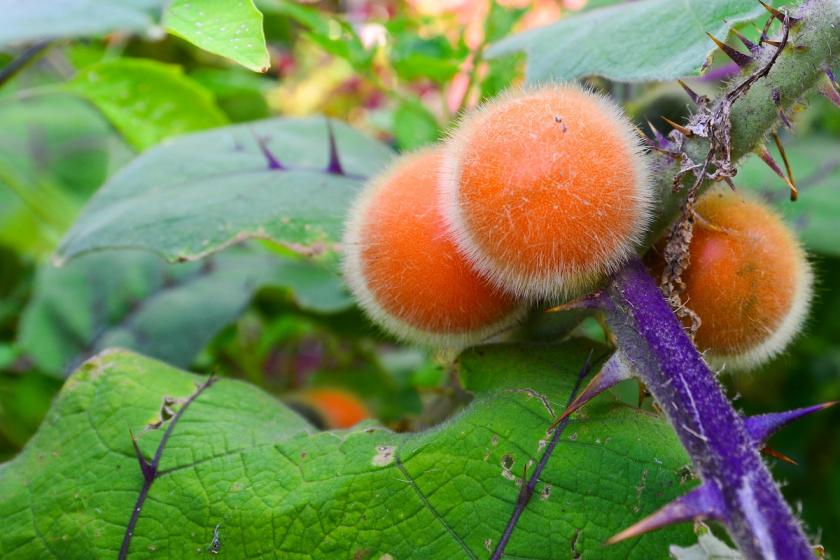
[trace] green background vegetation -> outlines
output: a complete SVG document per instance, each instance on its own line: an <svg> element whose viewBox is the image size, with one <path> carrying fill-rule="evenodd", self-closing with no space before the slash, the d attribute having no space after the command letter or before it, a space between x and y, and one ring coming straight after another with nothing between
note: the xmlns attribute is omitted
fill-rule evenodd
<svg viewBox="0 0 840 560"><path fill-rule="evenodd" d="M765 12L751 0L647 0L610 8L611 1L462 2L459 9L435 9L447 3L390 1L172 0L103 1L67 2L60 14L47 2L19 2L0 13L0 74L31 44L44 46L29 64L0 86L0 460L0 557L35 558L57 549L66 557L115 556L141 480L128 433L134 431L147 458L152 456L163 432L143 427L168 418L160 405L163 396L187 397L198 379L182 370L220 375L221 380L184 415L161 465L172 473L156 482L132 547L139 557L169 545L206 551L216 522L222 523L222 550L232 557L263 557L279 546L288 553L367 558L470 554L485 557L507 522L526 463L537 458L551 411L527 389L545 396L554 413L561 408L588 348L608 342L594 318L534 315L518 338L532 341L469 351L452 371L433 355L395 343L363 319L335 270L344 212L361 184L395 155L442 139L461 112L517 82L580 79L620 101L639 127L686 118L690 101L673 80L724 66L703 31L723 37L736 25L752 37ZM517 557L550 557L558 551L619 558L665 558L668 544L692 544L691 527L674 528L605 550L600 542L693 485L683 450L648 402L637 409L638 384L632 380L602 398L571 424L538 492L508 550ZM783 410L838 398L840 394L840 110L814 95L794 109L795 133L782 132L801 191L799 202L789 203L785 184L755 157L747 158L735 182L776 205L810 249L819 284L808 326L787 353L759 371L721 379L746 414ZM840 554L840 479L840 410L828 410L779 433L770 445L798 461L798 467L770 460L788 498L829 553ZM363 401L373 417L351 432L320 432L286 407L314 387L337 387ZM691 86L712 96L721 83L694 77ZM132 350L98 357L67 379L87 359L113 346ZM344 174L328 173L333 140ZM542 11L555 23L529 32Z"/></svg>

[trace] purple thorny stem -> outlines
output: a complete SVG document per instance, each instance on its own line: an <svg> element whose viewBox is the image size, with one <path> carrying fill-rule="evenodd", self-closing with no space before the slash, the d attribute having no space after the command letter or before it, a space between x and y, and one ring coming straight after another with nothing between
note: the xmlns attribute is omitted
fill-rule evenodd
<svg viewBox="0 0 840 560"><path fill-rule="evenodd" d="M636 258L618 272L597 299L617 340L618 350L570 408L567 415L606 388L627 377L629 369L641 379L666 413L702 480L700 486L610 540L616 542L668 524L696 519L713 519L724 524L746 559L783 560L814 559L814 553L798 521L785 501L759 454L765 438L789 421L828 406L821 405L784 413L762 415L744 419L732 407L721 387L641 262Z"/></svg>

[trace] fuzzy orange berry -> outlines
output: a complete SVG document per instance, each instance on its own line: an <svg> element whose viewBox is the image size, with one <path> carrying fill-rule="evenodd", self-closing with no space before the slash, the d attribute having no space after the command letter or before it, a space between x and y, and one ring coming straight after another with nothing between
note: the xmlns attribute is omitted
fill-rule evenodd
<svg viewBox="0 0 840 560"><path fill-rule="evenodd" d="M313 389L306 392L303 396L303 400L308 404L313 407L328 429L342 429L351 427L363 420L371 417L370 412L363 402L354 395L343 390L335 389Z"/></svg>
<svg viewBox="0 0 840 560"><path fill-rule="evenodd" d="M448 143L441 183L443 211L460 250L481 273L503 289L526 298L570 297L577 295L617 267L630 254L647 227L654 198L647 162L639 138L619 108L605 97L572 85L555 85L506 94L466 117Z"/></svg>
<svg viewBox="0 0 840 560"><path fill-rule="evenodd" d="M374 320L396 336L408 341L441 348L460 349L498 333L514 323L523 311L512 297L502 292L476 273L458 252L447 230L438 204L437 183L442 161L440 148L432 148L399 158L388 170L368 184L351 210L344 239L345 249L344 272L349 285L361 306Z"/></svg>
<svg viewBox="0 0 840 560"><path fill-rule="evenodd" d="M698 217L690 247L690 263L682 278L686 285L682 300L702 321L694 339L698 348L706 352L707 359L714 365L740 369L756 366L780 353L794 337L804 322L812 292L812 273L804 252L793 233L776 213L764 204L728 189L716 188L699 198L696 208Z"/></svg>

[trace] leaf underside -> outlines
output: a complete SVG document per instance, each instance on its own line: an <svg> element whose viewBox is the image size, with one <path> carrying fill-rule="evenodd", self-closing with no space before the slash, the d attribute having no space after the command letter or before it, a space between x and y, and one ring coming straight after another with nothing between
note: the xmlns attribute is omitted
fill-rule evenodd
<svg viewBox="0 0 840 560"><path fill-rule="evenodd" d="M33 295L22 316L18 343L41 371L57 376L66 376L87 358L109 347L129 348L180 367L188 366L214 335L239 315L260 286L288 287L300 307L320 312L334 312L348 308L352 303L340 278L326 269L300 259L296 260L236 247L198 263L168 264L155 255L141 251L104 251L83 256L60 268L44 264L36 277Z"/></svg>
<svg viewBox="0 0 840 560"><path fill-rule="evenodd" d="M133 31L144 31L151 27L157 19L164 4L164 0L121 0L117 2L110 0L42 0L34 1L0 0L0 12L3 18L3 23L0 27L0 46L11 45L45 39L103 35L116 30Z"/></svg>
<svg viewBox="0 0 840 560"><path fill-rule="evenodd" d="M765 13L761 5L753 0L640 0L564 18L554 24L509 37L492 46L487 55L495 57L521 51L527 54L526 78L529 83L572 80L588 76L598 76L621 82L669 80L698 73L715 47L705 32L724 38L735 24L754 19Z"/></svg>
<svg viewBox="0 0 840 560"><path fill-rule="evenodd" d="M171 261L195 260L246 238L267 238L312 255L331 255L341 236L345 214L365 178L381 169L392 156L391 149L339 122L332 124L343 174L329 172L329 130L324 118L300 119L272 119L179 137L147 151L114 176L94 197L64 239L57 253L60 261L91 251L113 248L139 248L157 253Z"/></svg>

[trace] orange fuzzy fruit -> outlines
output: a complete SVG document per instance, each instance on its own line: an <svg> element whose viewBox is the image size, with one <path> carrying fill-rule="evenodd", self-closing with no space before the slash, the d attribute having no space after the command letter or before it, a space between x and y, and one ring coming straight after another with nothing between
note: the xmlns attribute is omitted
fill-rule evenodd
<svg viewBox="0 0 840 560"><path fill-rule="evenodd" d="M374 320L396 336L408 341L441 348L460 349L498 333L514 323L523 311L513 298L499 290L477 274L458 252L448 232L438 205L437 180L442 161L441 149L432 148L399 158L389 169L368 184L351 210L344 239L345 249L344 272L349 285L361 306Z"/></svg>
<svg viewBox="0 0 840 560"><path fill-rule="evenodd" d="M478 271L504 290L531 300L579 295L618 266L631 253L648 225L654 198L647 161L637 134L618 106L602 96L572 85L554 85L507 94L467 116L448 142L441 182L442 208L459 249Z"/></svg>
<svg viewBox="0 0 840 560"><path fill-rule="evenodd" d="M355 396L345 391L334 389L314 389L309 391L303 396L303 400L315 409L328 429L342 429L351 427L365 419L370 418L371 414L365 405Z"/></svg>
<svg viewBox="0 0 840 560"><path fill-rule="evenodd" d="M683 297L687 307L699 316L701 323L694 341L713 365L742 369L759 365L781 352L794 337L804 322L812 292L812 273L804 252L793 233L776 213L762 203L726 189L716 188L701 197L696 206L698 217L690 246L690 263L682 278L687 285Z"/></svg>

